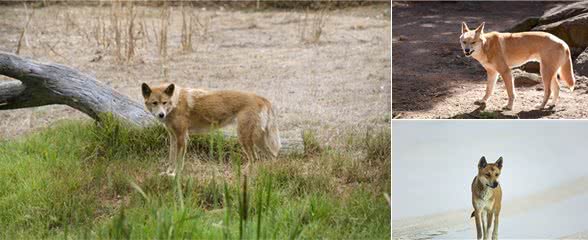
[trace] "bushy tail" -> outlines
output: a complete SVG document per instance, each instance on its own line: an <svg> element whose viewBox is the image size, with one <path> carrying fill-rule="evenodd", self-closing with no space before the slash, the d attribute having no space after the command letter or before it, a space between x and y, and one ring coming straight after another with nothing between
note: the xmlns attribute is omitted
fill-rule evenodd
<svg viewBox="0 0 588 240"><path fill-rule="evenodd" d="M560 77L572 92L575 86L575 79L573 71L571 56L569 49L566 49L566 61L562 65L560 68Z"/></svg>
<svg viewBox="0 0 588 240"><path fill-rule="evenodd" d="M281 147L281 143L279 133L276 117L273 109L271 105L272 104L268 104L267 111L267 123L264 130L265 134L265 145L268 151L275 159L278 155L279 151Z"/></svg>

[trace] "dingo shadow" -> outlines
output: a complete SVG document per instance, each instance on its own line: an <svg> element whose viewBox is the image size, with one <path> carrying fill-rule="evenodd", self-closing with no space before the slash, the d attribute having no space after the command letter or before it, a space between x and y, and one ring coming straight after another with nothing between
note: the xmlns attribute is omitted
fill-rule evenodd
<svg viewBox="0 0 588 240"><path fill-rule="evenodd" d="M547 109L539 110L522 111L518 113L514 114L505 114L503 110L491 111L484 111L486 108L486 104L482 104L476 103L479 107L471 112L458 114L449 119L534 119L543 117L551 115L556 112L553 106L549 106Z"/></svg>
<svg viewBox="0 0 588 240"><path fill-rule="evenodd" d="M518 116L512 115L506 115L501 112L503 111L491 111L493 112L484 111L486 108L486 104L474 103L479 106L477 108L471 112L458 114L452 117L449 118L452 119L516 119L517 117Z"/></svg>
<svg viewBox="0 0 588 240"><path fill-rule="evenodd" d="M549 106L548 108L540 110L534 109L535 110L526 111L522 111L517 114L518 118L523 119L535 119L540 118L554 114L556 112L555 107L556 106Z"/></svg>

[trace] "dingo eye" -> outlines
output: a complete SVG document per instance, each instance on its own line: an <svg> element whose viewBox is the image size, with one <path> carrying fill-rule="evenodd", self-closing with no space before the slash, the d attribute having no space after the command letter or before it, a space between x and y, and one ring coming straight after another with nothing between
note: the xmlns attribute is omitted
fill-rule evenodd
<svg viewBox="0 0 588 240"><path fill-rule="evenodd" d="M472 44L475 44L477 42L473 41Z"/></svg>
<svg viewBox="0 0 588 240"><path fill-rule="evenodd" d="M167 102L162 102L163 105L167 104Z"/></svg>
<svg viewBox="0 0 588 240"><path fill-rule="evenodd" d="M159 103L155 102L152 102L153 105L157 105Z"/></svg>
<svg viewBox="0 0 588 240"><path fill-rule="evenodd" d="M466 42L464 41L461 43L466 44Z"/></svg>
<svg viewBox="0 0 588 240"><path fill-rule="evenodd" d="M488 177L492 176L488 173L484 175L488 176L486 177Z"/></svg>

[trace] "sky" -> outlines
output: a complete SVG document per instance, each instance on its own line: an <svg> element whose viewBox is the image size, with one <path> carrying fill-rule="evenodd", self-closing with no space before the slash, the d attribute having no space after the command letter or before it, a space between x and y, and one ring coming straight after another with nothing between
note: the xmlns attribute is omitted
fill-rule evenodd
<svg viewBox="0 0 588 240"><path fill-rule="evenodd" d="M523 196L553 187L582 176L588 175L588 161L586 149L588 145L588 125L587 121L563 120L395 120L392 125L393 189L392 193L393 219L420 216L454 210L472 208L470 186L477 173L477 164L481 156L485 156L488 162L494 162L501 156L505 159L500 179L503 192L503 201Z"/></svg>

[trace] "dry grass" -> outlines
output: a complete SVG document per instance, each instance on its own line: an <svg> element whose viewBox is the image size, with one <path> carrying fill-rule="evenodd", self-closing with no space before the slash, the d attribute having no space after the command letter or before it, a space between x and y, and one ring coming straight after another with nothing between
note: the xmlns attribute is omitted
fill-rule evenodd
<svg viewBox="0 0 588 240"><path fill-rule="evenodd" d="M24 3L25 13L26 18L25 22L26 22L19 36L19 38L15 54L19 55L22 46L23 40L27 46L29 46L27 37L26 36L26 32L33 17L34 13L34 8L29 12L28 8L26 3Z"/></svg>
<svg viewBox="0 0 588 240"><path fill-rule="evenodd" d="M190 52L193 50L192 45L193 23L193 16L190 11L186 8L182 7L182 19L181 40L181 47L182 51L186 52Z"/></svg>
<svg viewBox="0 0 588 240"><path fill-rule="evenodd" d="M68 7L61 4L52 4L48 7L37 8L26 32L30 48L23 43L20 54L37 60L65 64L94 76L108 85L141 102L140 82L156 83L171 81L179 85L215 89L232 89L254 92L269 99L276 108L282 138L286 141L300 141L302 128L315 131L317 141L323 146L332 146L347 129L360 129L365 132L365 125L388 126L390 115L390 22L384 18L389 6L375 6L324 12L328 18L321 31L319 44L301 44L298 32L301 17L305 15L304 11L295 12L266 10L245 12L185 7L184 11L192 15L192 52L182 52L182 12L180 7L147 7L136 4L131 10L128 3L122 2L120 8L109 3L99 7ZM46 127L60 118L86 118L69 107L54 105L31 109L0 111L0 138L7 138ZM3 26L0 30L0 50L14 52L22 29L25 13L22 5L3 6L0 16ZM136 15L132 24L133 54L129 62L129 16L130 10ZM319 12L308 12L307 32L310 37L313 16ZM119 32L120 61L117 56L116 32ZM167 59L162 58L163 47L167 46ZM161 32L164 36L166 44L161 44ZM366 26L361 29L351 29L357 25ZM71 31L64 31L68 23Z"/></svg>
<svg viewBox="0 0 588 240"><path fill-rule="evenodd" d="M308 10L306 10L304 16L301 16L299 20L298 32L299 36L301 42L306 43L311 43L315 44L319 42L321 37L323 34L326 23L329 16L329 12L327 6L312 13Z"/></svg>

